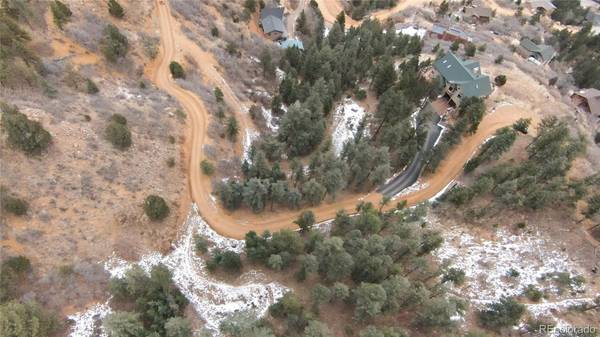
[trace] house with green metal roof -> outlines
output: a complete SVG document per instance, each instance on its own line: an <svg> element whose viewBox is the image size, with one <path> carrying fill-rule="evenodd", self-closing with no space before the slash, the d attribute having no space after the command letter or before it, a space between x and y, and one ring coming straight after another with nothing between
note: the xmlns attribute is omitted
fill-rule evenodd
<svg viewBox="0 0 600 337"><path fill-rule="evenodd" d="M444 92L448 97L450 102L456 106L460 105L461 100L466 97L485 97L491 94L492 87L489 75L482 74L479 62L471 59L467 60L463 60L450 51L443 57L436 61L433 66L441 76L444 87Z"/></svg>
<svg viewBox="0 0 600 337"><path fill-rule="evenodd" d="M522 56L526 58L533 58L538 62L542 64L546 64L550 62L553 58L555 56L556 52L552 46L542 44L538 44L526 37L521 39L521 40L519 45L516 50Z"/></svg>

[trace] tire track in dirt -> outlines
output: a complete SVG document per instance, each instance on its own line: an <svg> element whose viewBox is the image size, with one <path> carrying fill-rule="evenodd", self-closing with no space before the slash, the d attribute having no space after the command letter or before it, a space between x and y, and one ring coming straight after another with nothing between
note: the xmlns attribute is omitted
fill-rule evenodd
<svg viewBox="0 0 600 337"><path fill-rule="evenodd" d="M225 94L226 100L239 111L243 111L243 105L217 71L216 62L211 54L204 52L181 33L170 12L167 2L161 3L157 0L157 11L159 20L161 40L161 52L158 58L147 70L155 84L178 100L188 115L190 125L186 139L185 147L189 164L189 183L192 199L197 205L200 213L209 225L221 235L238 239L242 239L247 231L254 230L260 233L265 230L275 231L284 228L292 228L297 227L293 223L298 214L299 210L281 210L256 214L244 209L232 212L223 209L213 201L211 195L212 186L210 178L201 174L198 163L203 159L202 146L208 141L206 134L208 119L208 112L202 101L194 94L182 88L171 78L168 68L170 61L181 57L180 52L184 51L196 61L205 77L206 82L212 84L219 83ZM510 125L520 118L525 117L532 118L534 126L538 119L534 113L527 110L520 109L513 105L504 105L487 114L480 124L478 131L474 134L463 138L462 142L452 150L441 164L435 174L424 178L423 182L427 187L404 196L396 201L406 200L410 206L430 199L443 189L462 172L463 165L475 152L482 143L499 128ZM349 194L340 197L332 202L327 202L311 209L315 214L317 221L323 221L334 218L337 211L341 209L354 213L357 202L366 201L378 204L383 196L375 191L364 195ZM242 116L242 133L248 124L246 118Z"/></svg>

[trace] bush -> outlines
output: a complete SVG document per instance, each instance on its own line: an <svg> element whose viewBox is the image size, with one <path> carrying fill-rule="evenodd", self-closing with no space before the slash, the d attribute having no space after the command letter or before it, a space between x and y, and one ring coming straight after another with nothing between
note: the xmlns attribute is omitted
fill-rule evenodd
<svg viewBox="0 0 600 337"><path fill-rule="evenodd" d="M171 157L167 159L167 166L170 168L174 167L176 163L175 159L172 157Z"/></svg>
<svg viewBox="0 0 600 337"><path fill-rule="evenodd" d="M367 95L366 91L363 89L358 89L357 91L356 89L355 95L356 99L361 100L361 101L365 99L366 99Z"/></svg>
<svg viewBox="0 0 600 337"><path fill-rule="evenodd" d="M31 271L31 262L26 256L20 255L19 256L15 256L7 258L2 262L2 270L10 269L16 273L20 274Z"/></svg>
<svg viewBox="0 0 600 337"><path fill-rule="evenodd" d="M110 121L105 130L105 134L107 139L117 148L121 150L124 150L130 147L132 143L131 137L131 133L126 125L127 121L123 116L118 114L111 115Z"/></svg>
<svg viewBox="0 0 600 337"><path fill-rule="evenodd" d="M214 165L210 162L207 160L205 159L201 161L201 170L203 174L207 175L211 175L214 173L215 169Z"/></svg>
<svg viewBox="0 0 600 337"><path fill-rule="evenodd" d="M207 262L207 267L210 271L214 271L218 267L222 268L229 272L240 272L242 265L241 259L239 254L233 251L228 250L224 251L217 249L215 249L211 260Z"/></svg>
<svg viewBox="0 0 600 337"><path fill-rule="evenodd" d="M214 90L214 94L215 98L218 103L222 103L224 98L224 95L222 91L219 87L215 87Z"/></svg>
<svg viewBox="0 0 600 337"><path fill-rule="evenodd" d="M170 211L168 205L162 197L155 195L151 195L145 198L144 205L144 209L145 213L150 219L155 221L164 219L168 215Z"/></svg>
<svg viewBox="0 0 600 337"><path fill-rule="evenodd" d="M472 43L468 43L465 47L465 55L469 57L471 57L475 56L477 49L476 45Z"/></svg>
<svg viewBox="0 0 600 337"><path fill-rule="evenodd" d="M110 14L114 17L119 18L123 18L124 14L124 11L121 5L115 0L109 0L108 3L108 10Z"/></svg>
<svg viewBox="0 0 600 337"><path fill-rule="evenodd" d="M537 302L543 297L543 292L538 289L533 285L528 285L524 292L524 294L528 299L532 301Z"/></svg>
<svg viewBox="0 0 600 337"><path fill-rule="evenodd" d="M63 30L63 25L69 21L72 13L68 6L62 2L58 0L54 0L54 1L50 3L50 8L53 15L53 19L55 23L59 29Z"/></svg>
<svg viewBox="0 0 600 337"><path fill-rule="evenodd" d="M127 38L122 34L116 26L110 24L105 27L103 32L103 36L100 42L100 48L102 52L109 62L113 63L118 61L118 60L126 55L129 47Z"/></svg>
<svg viewBox="0 0 600 337"><path fill-rule="evenodd" d="M197 254L205 254L208 250L208 241L204 237L199 235L195 235L194 238L194 246Z"/></svg>
<svg viewBox="0 0 600 337"><path fill-rule="evenodd" d="M1 118L2 128L8 135L7 139L10 145L15 147L29 155L37 155L47 148L51 141L51 136L49 132L45 130L39 122L30 120L26 115L18 111L17 107L0 103L0 109L3 113Z"/></svg>
<svg viewBox="0 0 600 337"><path fill-rule="evenodd" d="M55 316L48 313L41 309L37 304L32 302L24 303L19 303L12 301L0 305L0 336L12 336L43 337L53 334L59 326L58 321Z"/></svg>
<svg viewBox="0 0 600 337"><path fill-rule="evenodd" d="M86 92L89 94L95 94L99 92L99 88L97 86L90 78L86 79Z"/></svg>
<svg viewBox="0 0 600 337"><path fill-rule="evenodd" d="M214 37L218 37L219 35L219 31L217 27L213 27L211 30L211 35Z"/></svg>
<svg viewBox="0 0 600 337"><path fill-rule="evenodd" d="M13 214L19 216L26 214L29 206L27 202L19 198L14 197L10 196L2 196L1 201L2 205L2 209L5 211Z"/></svg>
<svg viewBox="0 0 600 337"><path fill-rule="evenodd" d="M185 78L185 73L183 68L178 62L174 61L173 61L169 64L169 68L173 78Z"/></svg>
<svg viewBox="0 0 600 337"><path fill-rule="evenodd" d="M480 323L487 328L496 329L513 326L517 324L525 311L525 307L511 298L502 298L500 301L492 303L478 313Z"/></svg>
<svg viewBox="0 0 600 337"><path fill-rule="evenodd" d="M504 75L499 75L495 77L494 81L497 86L502 86L506 83L507 79L508 78Z"/></svg>
<svg viewBox="0 0 600 337"><path fill-rule="evenodd" d="M600 144L600 132L596 132L594 139L594 141L596 144Z"/></svg>
<svg viewBox="0 0 600 337"><path fill-rule="evenodd" d="M494 60L495 64L500 64L502 63L504 59L503 55L500 55Z"/></svg>

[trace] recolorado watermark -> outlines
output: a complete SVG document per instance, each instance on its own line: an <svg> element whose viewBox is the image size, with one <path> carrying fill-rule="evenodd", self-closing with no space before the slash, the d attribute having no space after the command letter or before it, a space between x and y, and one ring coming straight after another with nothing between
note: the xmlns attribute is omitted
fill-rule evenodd
<svg viewBox="0 0 600 337"><path fill-rule="evenodd" d="M579 335L583 334L587 335L590 334L594 334L600 330L596 327L590 326L559 326L548 324L549 325L541 324L538 331L542 333L548 333L553 335L556 334Z"/></svg>

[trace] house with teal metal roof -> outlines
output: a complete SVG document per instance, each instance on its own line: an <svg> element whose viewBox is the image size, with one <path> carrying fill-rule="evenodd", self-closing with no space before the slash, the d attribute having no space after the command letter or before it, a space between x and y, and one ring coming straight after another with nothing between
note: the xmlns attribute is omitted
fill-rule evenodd
<svg viewBox="0 0 600 337"><path fill-rule="evenodd" d="M301 40L293 38L294 39L287 39L281 42L280 45L281 48L285 49L294 47L300 49L300 50L304 50L303 42Z"/></svg>
<svg viewBox="0 0 600 337"><path fill-rule="evenodd" d="M456 106L460 105L461 100L466 97L485 97L491 94L492 87L489 75L482 74L480 64L477 60L464 60L450 52L443 57L436 61L433 66L441 76L444 87L444 92L448 97L450 102Z"/></svg>

